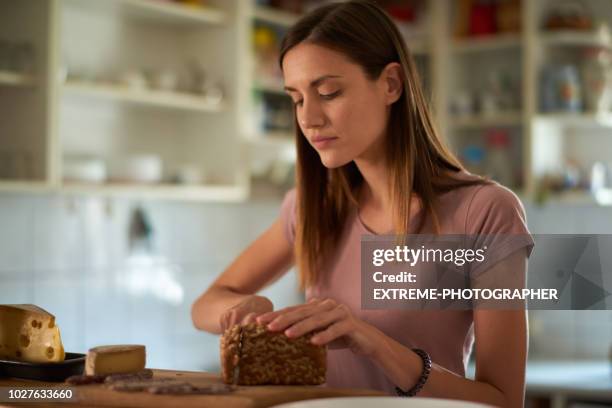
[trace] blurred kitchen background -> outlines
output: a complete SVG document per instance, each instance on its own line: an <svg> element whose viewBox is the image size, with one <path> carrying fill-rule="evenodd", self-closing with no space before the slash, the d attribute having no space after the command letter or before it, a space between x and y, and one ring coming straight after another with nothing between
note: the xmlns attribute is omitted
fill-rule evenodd
<svg viewBox="0 0 612 408"><path fill-rule="evenodd" d="M118 343L146 343L149 367L197 370L218 370L218 337L195 331L190 320L190 305L235 256L277 217L283 194L293 185L295 153L293 145L291 100L283 93L276 52L284 32L301 14L323 3L319 1L277 0L0 0L0 303L36 303L57 316L67 351L83 352L94 345ZM532 233L612 233L612 0L389 0L380 2L397 21L418 66L441 132L471 171L491 176L511 188L523 199ZM586 406L571 401L612 399L609 358L612 341L612 314L607 311L531 311L530 316L530 393L534 406ZM265 290L278 307L301 302L292 273Z"/></svg>

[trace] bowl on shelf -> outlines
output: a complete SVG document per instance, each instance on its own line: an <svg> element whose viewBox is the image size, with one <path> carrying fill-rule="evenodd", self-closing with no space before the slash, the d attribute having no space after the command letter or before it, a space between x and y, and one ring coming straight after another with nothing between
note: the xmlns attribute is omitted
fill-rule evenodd
<svg viewBox="0 0 612 408"><path fill-rule="evenodd" d="M96 183L104 183L107 178L107 169L105 161L99 158L84 156L65 156L62 169L62 176L65 181Z"/></svg>
<svg viewBox="0 0 612 408"><path fill-rule="evenodd" d="M115 160L112 169L112 178L117 181L124 182L150 184L161 182L163 177L163 163L161 158L157 155L143 154L138 154Z"/></svg>

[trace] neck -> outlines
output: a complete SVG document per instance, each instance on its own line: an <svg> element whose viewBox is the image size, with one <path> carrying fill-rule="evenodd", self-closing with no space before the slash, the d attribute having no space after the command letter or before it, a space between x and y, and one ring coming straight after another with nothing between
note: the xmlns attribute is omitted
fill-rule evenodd
<svg viewBox="0 0 612 408"><path fill-rule="evenodd" d="M364 179L364 184L361 199L362 203L366 202L375 208L387 212L391 210L392 206L392 202L389 179L390 175L387 166L386 161L381 154L378 158L361 158L355 159L355 163Z"/></svg>

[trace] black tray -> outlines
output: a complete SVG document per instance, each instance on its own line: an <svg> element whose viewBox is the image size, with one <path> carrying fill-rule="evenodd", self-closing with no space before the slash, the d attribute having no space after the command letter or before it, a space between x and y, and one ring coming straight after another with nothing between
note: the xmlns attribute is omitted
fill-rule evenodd
<svg viewBox="0 0 612 408"><path fill-rule="evenodd" d="M43 381L60 382L73 375L79 375L83 374L86 354L76 353L66 353L64 361L53 363L34 363L19 361L0 359L0 377L8 377L19 378Z"/></svg>

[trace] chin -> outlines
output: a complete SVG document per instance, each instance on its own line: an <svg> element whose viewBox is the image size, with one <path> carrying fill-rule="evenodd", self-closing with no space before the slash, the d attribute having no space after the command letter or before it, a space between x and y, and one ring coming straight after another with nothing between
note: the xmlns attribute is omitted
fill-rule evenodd
<svg viewBox="0 0 612 408"><path fill-rule="evenodd" d="M334 154L330 152L319 153L322 164L327 168L330 169L341 167L352 161L352 159L341 158Z"/></svg>

